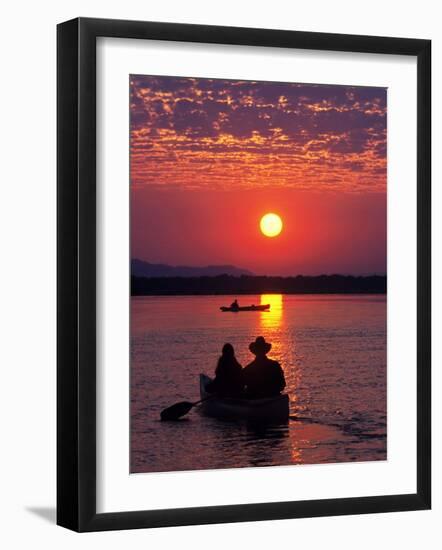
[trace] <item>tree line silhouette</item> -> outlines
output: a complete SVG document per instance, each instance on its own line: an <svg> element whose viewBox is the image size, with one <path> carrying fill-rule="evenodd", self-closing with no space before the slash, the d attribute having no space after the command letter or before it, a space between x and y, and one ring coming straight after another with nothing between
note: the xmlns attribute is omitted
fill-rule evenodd
<svg viewBox="0 0 442 550"><path fill-rule="evenodd" d="M148 295L180 295L253 294L272 293L295 294L311 293L334 294L382 294L387 292L387 279L385 275L358 276L344 275L297 276L291 277L269 276L244 276L238 277L227 275L217 276L185 277L131 277L131 296Z"/></svg>

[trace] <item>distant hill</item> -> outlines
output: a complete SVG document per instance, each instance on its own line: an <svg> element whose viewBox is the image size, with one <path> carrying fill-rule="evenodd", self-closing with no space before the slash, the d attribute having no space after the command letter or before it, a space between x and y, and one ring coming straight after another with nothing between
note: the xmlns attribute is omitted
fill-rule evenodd
<svg viewBox="0 0 442 550"><path fill-rule="evenodd" d="M230 265L212 265L199 267L181 266L173 266L165 264L154 264L137 259L131 260L131 275L134 277L157 278L164 277L214 277L222 275L228 275L238 277L245 275L252 276L252 272Z"/></svg>

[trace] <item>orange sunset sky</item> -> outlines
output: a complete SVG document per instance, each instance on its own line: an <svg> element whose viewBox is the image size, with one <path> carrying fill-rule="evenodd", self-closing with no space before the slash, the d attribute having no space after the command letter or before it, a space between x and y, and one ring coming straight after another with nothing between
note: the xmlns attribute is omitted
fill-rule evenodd
<svg viewBox="0 0 442 550"><path fill-rule="evenodd" d="M131 256L148 262L194 266L231 264L259 274L284 275L332 273L365 274L386 273L386 89L381 88L130 75ZM260 218L267 212L276 212L283 220L283 230L277 237L267 238L259 229Z"/></svg>

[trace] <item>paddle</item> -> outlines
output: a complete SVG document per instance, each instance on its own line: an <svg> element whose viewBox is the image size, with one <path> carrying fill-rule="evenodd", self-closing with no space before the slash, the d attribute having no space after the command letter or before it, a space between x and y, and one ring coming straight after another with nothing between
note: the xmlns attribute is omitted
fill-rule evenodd
<svg viewBox="0 0 442 550"><path fill-rule="evenodd" d="M199 400L195 402L191 402L185 401L177 403L163 410L160 415L162 421L170 421L177 420L186 414L195 406L211 398L215 397L215 394Z"/></svg>

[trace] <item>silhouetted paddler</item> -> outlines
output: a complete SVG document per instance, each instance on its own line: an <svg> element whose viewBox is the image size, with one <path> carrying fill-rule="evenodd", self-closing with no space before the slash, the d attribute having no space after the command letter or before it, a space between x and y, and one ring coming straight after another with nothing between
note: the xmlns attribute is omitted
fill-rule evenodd
<svg viewBox="0 0 442 550"><path fill-rule="evenodd" d="M230 397L240 396L244 390L243 370L235 356L233 347L230 343L226 343L222 349L222 354L219 358L215 373L215 379L207 387L207 391L211 393L215 393L221 396Z"/></svg>

